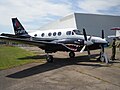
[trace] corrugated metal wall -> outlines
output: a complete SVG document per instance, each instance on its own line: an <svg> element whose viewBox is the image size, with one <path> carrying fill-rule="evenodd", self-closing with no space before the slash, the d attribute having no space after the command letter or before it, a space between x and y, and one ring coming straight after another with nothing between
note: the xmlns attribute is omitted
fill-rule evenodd
<svg viewBox="0 0 120 90"><path fill-rule="evenodd" d="M104 15L88 14L87 14L76 13L72 14L62 18L62 19L56 21L46 25L40 28L41 30L50 29L58 29L73 28L77 28L82 31L83 28L85 28L88 34L99 36L101 36L101 31L102 29L105 30L105 36L107 37L109 35L115 34L115 31L113 31L109 30L113 27L120 27L120 16L116 16Z"/></svg>

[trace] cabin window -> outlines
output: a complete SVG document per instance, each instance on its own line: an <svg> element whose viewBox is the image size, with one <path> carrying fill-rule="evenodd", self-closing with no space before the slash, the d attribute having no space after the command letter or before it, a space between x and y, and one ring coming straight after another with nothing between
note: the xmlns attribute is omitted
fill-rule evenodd
<svg viewBox="0 0 120 90"><path fill-rule="evenodd" d="M43 33L41 35L43 38L45 34Z"/></svg>
<svg viewBox="0 0 120 90"><path fill-rule="evenodd" d="M61 32L58 32L58 36L62 35L61 34Z"/></svg>
<svg viewBox="0 0 120 90"><path fill-rule="evenodd" d="M71 31L67 31L66 34L67 35L71 35Z"/></svg>
<svg viewBox="0 0 120 90"><path fill-rule="evenodd" d="M37 37L37 34L33 35L36 37Z"/></svg>
<svg viewBox="0 0 120 90"><path fill-rule="evenodd" d="M53 36L56 36L56 32L55 33L54 31Z"/></svg>
<svg viewBox="0 0 120 90"><path fill-rule="evenodd" d="M48 36L51 36L52 34L53 33L48 33Z"/></svg>

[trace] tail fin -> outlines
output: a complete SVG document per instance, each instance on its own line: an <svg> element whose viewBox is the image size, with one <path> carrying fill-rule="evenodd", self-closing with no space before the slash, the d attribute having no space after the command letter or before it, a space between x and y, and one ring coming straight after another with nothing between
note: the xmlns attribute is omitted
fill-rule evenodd
<svg viewBox="0 0 120 90"><path fill-rule="evenodd" d="M26 32L24 28L17 18L12 18L12 21L14 29L15 35L22 36L29 36L27 32Z"/></svg>

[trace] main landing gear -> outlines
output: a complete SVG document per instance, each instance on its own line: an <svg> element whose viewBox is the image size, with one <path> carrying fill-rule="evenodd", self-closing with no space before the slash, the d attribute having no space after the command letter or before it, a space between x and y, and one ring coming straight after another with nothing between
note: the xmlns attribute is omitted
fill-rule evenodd
<svg viewBox="0 0 120 90"><path fill-rule="evenodd" d="M107 65L109 63L109 59L107 55L104 51L104 47L102 46L101 45L101 49L99 58L97 59L98 61L105 62Z"/></svg>
<svg viewBox="0 0 120 90"><path fill-rule="evenodd" d="M107 53L100 52L100 57L98 59L99 61L104 62L107 64L109 63L109 60L106 54Z"/></svg>
<svg viewBox="0 0 120 90"><path fill-rule="evenodd" d="M47 52L46 59L48 63L50 63L54 62L53 57L51 54L50 56ZM75 53L71 51L69 54L70 59L71 58L74 58L75 57Z"/></svg>
<svg viewBox="0 0 120 90"><path fill-rule="evenodd" d="M74 58L75 57L75 53L71 51L69 54L70 59L71 58Z"/></svg>

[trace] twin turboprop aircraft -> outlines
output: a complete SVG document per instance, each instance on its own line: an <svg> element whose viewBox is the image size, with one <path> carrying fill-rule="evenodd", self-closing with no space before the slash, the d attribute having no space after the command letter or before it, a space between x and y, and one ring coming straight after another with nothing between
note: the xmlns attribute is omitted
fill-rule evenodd
<svg viewBox="0 0 120 90"><path fill-rule="evenodd" d="M2 33L0 38L1 40L5 40L19 42L26 44L37 46L43 50L45 50L45 53L47 53L46 58L47 61L49 62L53 62L53 56L48 54L50 53L54 53L58 51L64 51L69 52L70 59L75 57L75 53L73 52L80 52L87 51L89 56L90 54L90 50L92 50L101 49L100 56L100 60L105 62L108 63L108 60L105 53L104 52L104 45L108 45L108 43L104 37L104 32L102 29L102 37L88 36L86 33L85 29L83 29L83 34L80 30L76 29L62 29L52 30L36 31L32 33L28 33L24 28L17 18L12 18L12 21L14 29L15 34L8 34Z"/></svg>

